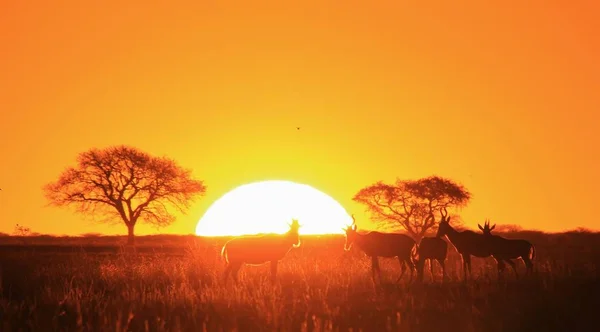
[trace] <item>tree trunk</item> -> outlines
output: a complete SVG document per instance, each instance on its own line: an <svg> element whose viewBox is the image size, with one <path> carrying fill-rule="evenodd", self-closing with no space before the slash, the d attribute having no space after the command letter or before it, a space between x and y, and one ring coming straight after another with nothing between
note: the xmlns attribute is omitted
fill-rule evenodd
<svg viewBox="0 0 600 332"><path fill-rule="evenodd" d="M129 245L133 245L135 244L134 231L134 224L130 224L132 225L127 225L128 229L128 239L127 244Z"/></svg>
<svg viewBox="0 0 600 332"><path fill-rule="evenodd" d="M426 233L427 230L423 229L422 229L417 233L415 233L414 238L417 243L421 243L419 242L425 237Z"/></svg>

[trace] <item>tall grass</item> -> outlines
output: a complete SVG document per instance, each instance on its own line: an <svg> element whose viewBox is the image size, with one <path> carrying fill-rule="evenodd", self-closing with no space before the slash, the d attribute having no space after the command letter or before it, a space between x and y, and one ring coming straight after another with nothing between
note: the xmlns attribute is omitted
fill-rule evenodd
<svg viewBox="0 0 600 332"><path fill-rule="evenodd" d="M344 252L342 237L306 238L302 247L291 251L279 265L278 281L274 286L269 282L269 265L242 268L239 283L223 283L221 276L224 266L218 254L223 239L205 241L189 238L179 256L159 252L106 254L81 251L57 253L34 250L4 250L0 252L0 330L7 331L330 331L542 331L588 331L595 326L595 315L600 303L600 285L598 281L599 235L565 235L559 247L547 237L537 239L536 275L516 280L511 273L503 282L498 281L494 259L473 259L473 279L463 283L460 258L452 249L447 262L449 277L445 282L431 282L427 274L423 284L410 282L407 275L399 285L393 283L401 270L396 259L380 259L385 281L374 285L370 272L370 260L359 251ZM525 269L519 264L521 275Z"/></svg>

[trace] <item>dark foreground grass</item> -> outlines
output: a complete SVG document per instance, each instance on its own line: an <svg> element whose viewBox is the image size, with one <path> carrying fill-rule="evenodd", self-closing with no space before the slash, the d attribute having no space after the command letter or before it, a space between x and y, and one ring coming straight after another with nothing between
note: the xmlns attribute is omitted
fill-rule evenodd
<svg viewBox="0 0 600 332"><path fill-rule="evenodd" d="M600 283L598 279L599 235L572 235L554 239L546 237L537 239L536 276L517 280L510 274L505 282L498 282L493 259L473 259L473 280L463 283L459 259L453 249L448 260L449 280L431 282L428 273L423 285L409 281L407 276L398 286L392 283L400 271L396 260L380 259L385 281L375 287L370 276L370 261L359 251L344 252L342 237L307 238L300 249L292 250L280 264L278 284L270 284L268 266L242 268L240 283L224 285L220 279L224 266L218 254L222 240L203 240L188 238L185 244L179 243L179 254L157 250L132 253L66 250L60 251L6 248L0 251L0 331L9 331L331 331L595 331L597 311L600 306Z"/></svg>

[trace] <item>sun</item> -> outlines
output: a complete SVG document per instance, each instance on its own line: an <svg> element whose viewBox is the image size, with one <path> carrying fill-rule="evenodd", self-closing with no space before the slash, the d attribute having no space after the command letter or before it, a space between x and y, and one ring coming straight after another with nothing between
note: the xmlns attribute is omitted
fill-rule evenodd
<svg viewBox="0 0 600 332"><path fill-rule="evenodd" d="M227 193L213 203L199 221L196 228L196 234L203 236L218 236L266 233L285 233L292 218L296 219L301 223L300 234L339 234L343 232L342 228L352 223L352 219L341 205L334 199L328 195L308 185L289 181L271 180L242 185Z"/></svg>

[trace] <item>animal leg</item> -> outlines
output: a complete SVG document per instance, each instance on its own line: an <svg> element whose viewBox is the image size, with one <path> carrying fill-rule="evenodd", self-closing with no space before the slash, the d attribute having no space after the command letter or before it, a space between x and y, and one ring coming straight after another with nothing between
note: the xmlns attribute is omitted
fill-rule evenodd
<svg viewBox="0 0 600 332"><path fill-rule="evenodd" d="M437 260L440 265L442 269L442 280L443 282L446 278L445 261L446 260L441 259L437 259Z"/></svg>
<svg viewBox="0 0 600 332"><path fill-rule="evenodd" d="M396 281L396 283L400 282L400 281L405 273L406 269L406 262L402 259L399 257L398 256L398 260L400 264L401 269L401 273L399 277Z"/></svg>
<svg viewBox="0 0 600 332"><path fill-rule="evenodd" d="M415 269L415 266L410 257L407 257L405 260L406 265L409 267L410 271L410 276L409 283L412 282L413 278L413 274Z"/></svg>
<svg viewBox="0 0 600 332"><path fill-rule="evenodd" d="M434 259L429 259L430 267L431 278L432 282L435 281L434 272Z"/></svg>
<svg viewBox="0 0 600 332"><path fill-rule="evenodd" d="M504 260L510 265L514 272L517 279L519 278L518 272L517 271L515 262L511 261L513 260L508 259Z"/></svg>
<svg viewBox="0 0 600 332"><path fill-rule="evenodd" d="M417 261L416 267L417 273L417 279L420 283L423 279L424 269L424 259L419 259L421 260Z"/></svg>
<svg viewBox="0 0 600 332"><path fill-rule="evenodd" d="M528 258L530 257L525 256L523 257L522 257L524 262L526 266L526 271L527 275L529 275L533 274L533 262Z"/></svg>
<svg viewBox="0 0 600 332"><path fill-rule="evenodd" d="M503 260L495 257L497 263L497 267L498 279L501 280L502 280L504 276L505 264Z"/></svg>
<svg viewBox="0 0 600 332"><path fill-rule="evenodd" d="M463 267L464 277L464 281L467 281L468 277L467 272L468 271L469 276L471 273L471 263L470 254L464 254L462 255L463 259Z"/></svg>
<svg viewBox="0 0 600 332"><path fill-rule="evenodd" d="M277 260L273 260L272 262L271 260L271 279L272 283L275 283L276 280L277 268L278 261Z"/></svg>
<svg viewBox="0 0 600 332"><path fill-rule="evenodd" d="M401 280L403 276L406 272L407 267L405 263L402 263L401 266L401 272L399 277L396 282L397 283L399 283Z"/></svg>
<svg viewBox="0 0 600 332"><path fill-rule="evenodd" d="M376 274L379 274L379 279L381 279L381 274L378 262L378 260L377 256L372 256L372 277L374 282L376 282Z"/></svg>
<svg viewBox="0 0 600 332"><path fill-rule="evenodd" d="M472 278L472 262L470 257L469 255L468 263L467 268L468 266L468 272L470 277Z"/></svg>

